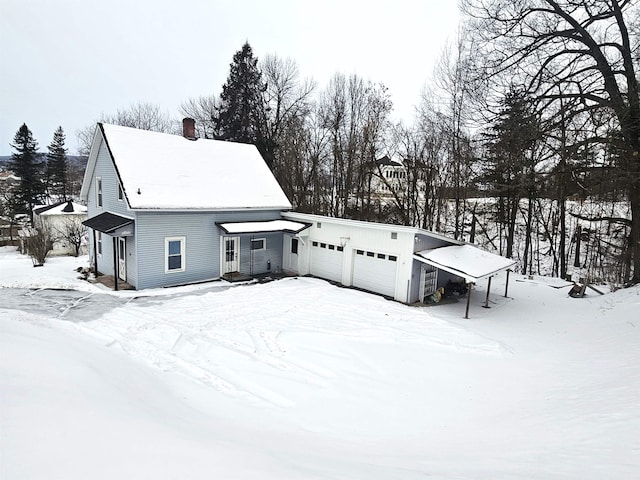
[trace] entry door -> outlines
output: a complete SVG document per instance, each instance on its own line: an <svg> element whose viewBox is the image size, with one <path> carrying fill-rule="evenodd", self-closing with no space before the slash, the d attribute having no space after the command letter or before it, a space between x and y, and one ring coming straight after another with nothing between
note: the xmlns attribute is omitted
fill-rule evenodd
<svg viewBox="0 0 640 480"><path fill-rule="evenodd" d="M118 237L118 278L126 282L126 237Z"/></svg>
<svg viewBox="0 0 640 480"><path fill-rule="evenodd" d="M223 257L223 274L235 272L238 272L239 268L239 261L240 237L224 237L223 248L224 248Z"/></svg>

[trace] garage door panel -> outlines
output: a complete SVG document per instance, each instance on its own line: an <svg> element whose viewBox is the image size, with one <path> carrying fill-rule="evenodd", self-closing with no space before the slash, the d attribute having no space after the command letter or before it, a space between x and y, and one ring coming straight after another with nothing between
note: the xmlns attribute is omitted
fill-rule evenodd
<svg viewBox="0 0 640 480"><path fill-rule="evenodd" d="M397 266L397 257L371 252L366 252L357 250L354 252L353 275L353 280L352 282L354 286L385 295L395 297Z"/></svg>
<svg viewBox="0 0 640 480"><path fill-rule="evenodd" d="M313 246L311 252L310 273L313 275L330 280L338 282L342 282L342 271L344 254L335 247L331 250L326 243L324 248L319 245L317 246Z"/></svg>

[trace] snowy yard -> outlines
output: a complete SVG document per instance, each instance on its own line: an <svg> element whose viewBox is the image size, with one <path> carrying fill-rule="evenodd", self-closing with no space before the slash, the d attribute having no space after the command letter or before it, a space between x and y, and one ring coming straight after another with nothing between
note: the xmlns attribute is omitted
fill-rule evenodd
<svg viewBox="0 0 640 480"><path fill-rule="evenodd" d="M43 267L33 268L29 259L5 247L0 248L0 478L8 480L44 478L69 479L153 478L158 479L499 479L640 478L640 287L600 296L590 291L584 299L571 299L558 279L511 277L508 298L502 297L504 276L493 280L490 309L483 309L486 285L480 284L472 300L471 319L464 320L465 301L433 307L411 307L312 278L291 278L264 284L232 286L223 282L181 288L135 292L111 292L78 279L74 267L87 264L87 258L51 258Z"/></svg>

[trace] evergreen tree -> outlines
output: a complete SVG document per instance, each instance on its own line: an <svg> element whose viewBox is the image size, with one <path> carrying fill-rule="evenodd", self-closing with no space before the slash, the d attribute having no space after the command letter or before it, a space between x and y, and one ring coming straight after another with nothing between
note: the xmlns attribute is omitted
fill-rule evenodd
<svg viewBox="0 0 640 480"><path fill-rule="evenodd" d="M48 147L49 152L47 155L47 177L50 194L58 196L60 200L67 200L68 188L67 169L68 165L67 158L67 150L65 147L65 135L61 126L55 131L52 142Z"/></svg>
<svg viewBox="0 0 640 480"><path fill-rule="evenodd" d="M485 180L492 188L495 195L499 198L497 220L506 228L506 256L512 259L517 215L521 198L532 198L536 189L534 170L535 165L534 150L539 134L537 120L531 112L531 103L522 93L513 90L507 93L502 103L502 109L487 134L488 157L485 164Z"/></svg>
<svg viewBox="0 0 640 480"><path fill-rule="evenodd" d="M262 80L262 75L257 65L258 60L254 56L249 43L245 43L242 48L233 56L233 61L230 65L230 73L221 93L221 104L218 108L214 120L217 138L225 140L255 144L263 154L265 110L263 94L265 90L265 85Z"/></svg>
<svg viewBox="0 0 640 480"><path fill-rule="evenodd" d="M10 165L11 170L21 179L14 191L18 213L28 213L32 222L33 220L33 207L41 202L44 196L45 190L45 185L42 180L42 165L38 157L37 149L38 145L26 124L23 124L17 132L11 145L16 152L12 154Z"/></svg>

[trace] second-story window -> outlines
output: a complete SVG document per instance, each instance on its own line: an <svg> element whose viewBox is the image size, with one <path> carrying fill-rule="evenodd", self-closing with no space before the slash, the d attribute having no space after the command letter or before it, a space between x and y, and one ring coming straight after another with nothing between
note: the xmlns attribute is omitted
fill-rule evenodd
<svg viewBox="0 0 640 480"><path fill-rule="evenodd" d="M118 182L117 191L117 197L118 201L123 201L124 195L122 187Z"/></svg>
<svg viewBox="0 0 640 480"><path fill-rule="evenodd" d="M102 181L101 177L96 177L96 198L98 208L103 206L102 185Z"/></svg>

